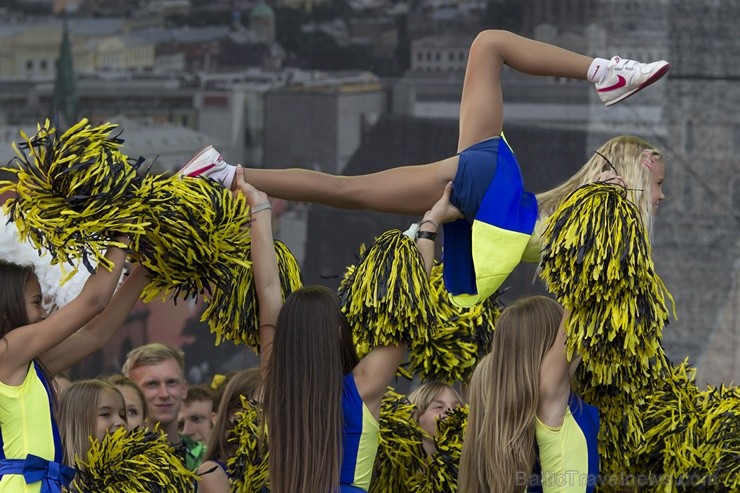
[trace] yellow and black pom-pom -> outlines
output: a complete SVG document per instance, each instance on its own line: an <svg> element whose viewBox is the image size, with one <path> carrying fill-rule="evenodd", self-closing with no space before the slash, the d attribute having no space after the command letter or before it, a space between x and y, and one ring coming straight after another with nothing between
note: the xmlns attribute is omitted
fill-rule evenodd
<svg viewBox="0 0 740 493"><path fill-rule="evenodd" d="M381 403L379 423L379 445L373 469L373 480L370 487L370 493L381 493L390 492L403 493L408 491L408 481L424 467L426 455L422 443L423 432L414 416L415 407L405 395L399 394L389 387Z"/></svg>
<svg viewBox="0 0 740 493"><path fill-rule="evenodd" d="M249 256L248 208L243 197L235 197L212 180L157 175L139 176L137 171L142 161L132 162L121 152L122 138L112 134L117 125L110 123L94 126L83 120L62 134L47 121L32 138L22 134L25 142L17 146L16 167L7 168L17 179L0 183L0 190L15 192L16 196L7 202L6 207L19 232L21 240L29 240L36 248L48 250L54 264L70 264L73 268L66 279L74 274L79 261L92 273L97 263L108 269L112 267L103 252L110 245L125 246L110 239L113 235L126 234L133 238L130 247L133 259L146 267L152 276L142 295L143 300L194 298L202 294L210 303L204 315L218 340L227 339L256 345L255 303L243 303L243 297L252 283ZM295 260L291 258L281 265L285 270L282 277L300 278ZM285 285L293 287L301 282L292 279Z"/></svg>
<svg viewBox="0 0 740 493"><path fill-rule="evenodd" d="M249 217L247 204L241 196L236 197L212 180L172 177L155 176L146 178L141 188L151 206L149 210L153 227L150 233L141 239L140 260L152 274L152 278L143 295L146 301L159 297L190 298L202 295L208 304L200 319L208 322L211 332L216 334L216 345L224 339L258 348L257 300L254 291L250 255ZM295 259L283 244L276 241L281 281L285 296L302 285L299 268Z"/></svg>
<svg viewBox="0 0 740 493"><path fill-rule="evenodd" d="M249 247L248 208L243 197L233 198L230 193L211 180L161 176L155 175L145 177L140 192L149 206L146 212L152 228L140 239L139 260L151 272L151 280L143 295L146 302L156 298L194 298L202 294L208 295L223 284L229 284L234 276L237 266L248 267L252 264L245 258Z"/></svg>
<svg viewBox="0 0 740 493"><path fill-rule="evenodd" d="M36 248L48 251L54 264L59 264L64 269L66 264L73 265L72 276L79 261L92 273L98 264L109 270L112 266L102 253L111 244L122 246L111 239L114 234L127 234L133 237L132 248L137 249L138 238L148 227L144 212L147 206L137 195L141 179L137 173L141 160L134 162L121 152L122 139L113 133L117 125L109 123L93 126L85 119L63 132L48 121L37 126L37 133L30 137L21 131L24 142L14 145L17 156L4 170L15 175L14 180L0 182L0 193L12 192L16 195L5 203L5 209L15 223L22 241L30 241Z"/></svg>
<svg viewBox="0 0 740 493"><path fill-rule="evenodd" d="M568 325L568 355L579 354L588 368L592 386L604 386L621 391L638 391L659 377L659 368L652 364L659 350L662 330L669 320L665 302L666 295L672 300L663 283L655 272L646 231L637 207L623 196L621 187L602 184L590 184L579 188L566 198L549 219L543 237L542 276L549 290L554 293L564 307L572 310Z"/></svg>
<svg viewBox="0 0 740 493"><path fill-rule="evenodd" d="M80 493L134 493L149 492L158 493L188 491L193 491L196 479L194 474L186 469L168 442L166 434L158 430L152 431L142 428L130 432L122 428L108 435L101 441L92 440L86 459L78 458L77 463L78 472L72 484L73 489Z"/></svg>
<svg viewBox="0 0 740 493"><path fill-rule="evenodd" d="M431 274L430 283L432 298L435 302L437 323L428 343L422 346L418 345L410 351L409 358L413 370L422 381L433 380L443 381L449 383L469 381L477 362L490 351L496 321L501 312L497 296L492 296L481 302L470 307L462 308L452 303L442 280L442 263L435 263Z"/></svg>
<svg viewBox="0 0 740 493"><path fill-rule="evenodd" d="M242 396L242 404L243 410L237 413L233 426L229 434L229 442L237 444L236 454L228 460L227 467L229 475L232 479L232 493L262 493L264 487L268 487L269 478L268 457L266 437L262 437L259 407L254 403Z"/></svg>
<svg viewBox="0 0 740 493"><path fill-rule="evenodd" d="M426 343L436 322L429 291L429 281L426 275L422 258L413 240L398 230L392 230L384 233L376 239L373 245L362 253L360 261L354 268L348 269L348 274L341 283L339 293L342 309L352 330L361 357L372 348L379 345L388 345L406 342L412 346Z"/></svg>
<svg viewBox="0 0 740 493"><path fill-rule="evenodd" d="M548 220L543 236L541 274L548 288L571 313L566 327L568 356L578 353L582 358L578 373L578 391L586 401L600 409L599 453L602 473L614 476L639 473L643 459L637 450L644 442L644 422L637 409L654 386L666 373L667 365L661 342L662 330L669 320L664 297L672 299L654 269L648 237L640 214L635 205L624 197L622 187L602 184L589 184L578 189L568 196Z"/></svg>
<svg viewBox="0 0 740 493"><path fill-rule="evenodd" d="M656 487L652 491L740 491L740 393L735 386L708 387L705 391L699 390L694 381L695 371L685 360L682 364L672 367L670 372L646 398L639 410L645 429L645 440L638 452L645 468L652 477L662 477L661 489Z"/></svg>
<svg viewBox="0 0 740 493"><path fill-rule="evenodd" d="M599 410L600 418L598 440L598 448L601 474L608 478L622 478L629 475L639 474L644 471L641 467L642 460L639 455L638 450L644 440L644 429L641 416L637 409L641 401L633 394L615 392L611 394L591 392L584 392L583 397L584 401L596 406ZM618 488L613 490L604 485L602 491L623 491ZM621 483L622 479L618 479L616 487Z"/></svg>
<svg viewBox="0 0 740 493"><path fill-rule="evenodd" d="M425 468L412 478L409 482L409 491L415 493L455 493L457 489L457 481L460 459L462 454L463 440L467 424L469 408L464 406L449 410L437 424L437 434L434 440L436 450L432 455Z"/></svg>
<svg viewBox="0 0 740 493"><path fill-rule="evenodd" d="M222 283L208 299L208 306L201 316L201 321L208 321L211 332L216 334L216 342L217 346L223 340L229 340L237 344L246 344L259 353L259 305L255 290L252 269L241 265L235 268L234 276L230 283ZM293 292L303 287L303 280L298 263L292 253L284 243L278 240L274 240L283 299ZM247 248L243 253L245 259L251 263L251 248Z"/></svg>

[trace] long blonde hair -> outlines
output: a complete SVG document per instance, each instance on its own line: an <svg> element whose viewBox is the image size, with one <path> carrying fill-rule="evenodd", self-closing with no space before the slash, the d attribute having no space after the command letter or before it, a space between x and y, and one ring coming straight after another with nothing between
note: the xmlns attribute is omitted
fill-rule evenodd
<svg viewBox="0 0 740 493"><path fill-rule="evenodd" d="M550 190L537 195L538 206L540 214L538 227L542 227L545 221L554 211L562 201L566 197L579 187L594 181L601 172L611 170L616 172L624 181L628 190L627 196L638 208L649 236L652 236L653 214L653 207L651 198L652 182L652 172L650 168L642 163L646 154L655 158L662 158L664 153L646 141L637 137L628 135L622 135L611 139L604 143L578 171L562 184Z"/></svg>
<svg viewBox="0 0 740 493"><path fill-rule="evenodd" d="M64 450L64 463L75 468L75 456L85 460L90 446L90 438L96 436L96 429L99 401L100 396L105 389L109 389L121 396L121 402L124 402L123 396L115 386L109 382L97 379L92 379L74 382L63 392L60 399L59 418L59 428Z"/></svg>
<svg viewBox="0 0 740 493"><path fill-rule="evenodd" d="M533 296L518 300L504 310L497 324L490 353L481 360L474 371L469 388L469 416L460 465L458 481L459 490L466 493L508 493L523 490L533 469L535 437L534 421L539 400L540 368L542 360L554 342L563 313L562 307L553 299L543 296Z"/></svg>

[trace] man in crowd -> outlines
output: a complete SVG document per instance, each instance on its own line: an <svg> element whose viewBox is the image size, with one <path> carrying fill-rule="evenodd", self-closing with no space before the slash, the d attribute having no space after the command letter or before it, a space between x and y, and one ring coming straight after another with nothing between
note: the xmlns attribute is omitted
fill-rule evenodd
<svg viewBox="0 0 740 493"><path fill-rule="evenodd" d="M188 386L184 376L184 355L182 351L159 343L152 343L135 348L129 352L122 368L122 373L136 383L144 394L148 412L147 424L152 428L158 424L160 429L166 433L169 441L183 458L183 462L188 469L195 470L201 463L205 454L205 445L178 432L178 419L182 403L187 394Z"/></svg>
<svg viewBox="0 0 740 493"><path fill-rule="evenodd" d="M186 436L195 441L207 444L214 424L216 414L215 409L215 393L208 385L203 384L190 387L186 397L182 404L179 415L179 429L181 434Z"/></svg>

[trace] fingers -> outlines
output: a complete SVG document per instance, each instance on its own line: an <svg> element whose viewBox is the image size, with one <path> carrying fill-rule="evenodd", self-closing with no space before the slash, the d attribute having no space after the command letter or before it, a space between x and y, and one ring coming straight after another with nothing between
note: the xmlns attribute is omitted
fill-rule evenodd
<svg viewBox="0 0 740 493"><path fill-rule="evenodd" d="M623 179L618 175L612 171L604 171L597 176L595 182L616 185L620 186L624 188L626 185Z"/></svg>
<svg viewBox="0 0 740 493"><path fill-rule="evenodd" d="M241 165L237 165L234 182L235 186L235 190L232 191L232 195L241 194L246 198L248 204L251 206L270 200L267 194L259 190L244 179L243 167Z"/></svg>

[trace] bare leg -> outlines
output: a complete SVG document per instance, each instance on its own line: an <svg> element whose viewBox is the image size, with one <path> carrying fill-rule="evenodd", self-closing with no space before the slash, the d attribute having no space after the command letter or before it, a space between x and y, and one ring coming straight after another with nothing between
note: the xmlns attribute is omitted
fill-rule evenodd
<svg viewBox="0 0 740 493"><path fill-rule="evenodd" d="M369 175L339 176L303 169L244 169L244 180L271 196L296 201L312 202L345 209L362 209L418 215L429 209L443 193L446 183L454 179L457 169L457 155L437 162L423 165L397 167ZM479 34L471 46L463 89L460 113L460 133L458 151L487 138L500 135L503 124L503 102L499 72L504 64L527 74L556 76L584 79L592 59L564 49L522 37L506 31L487 30Z"/></svg>
<svg viewBox="0 0 740 493"><path fill-rule="evenodd" d="M457 169L457 155L444 160L428 164L398 167L367 175L349 176L341 176L303 169L266 169L244 168L244 180L271 196L288 200L318 203L342 209L366 209L385 212L419 215L427 211L441 196L447 183L453 180Z"/></svg>
<svg viewBox="0 0 740 493"><path fill-rule="evenodd" d="M585 80L592 58L551 45L520 36L507 31L488 30L480 33L471 45L462 93L460 112L458 152L480 141L500 134L503 128L503 99L500 81L500 72L504 64L520 72L533 75L566 77Z"/></svg>

